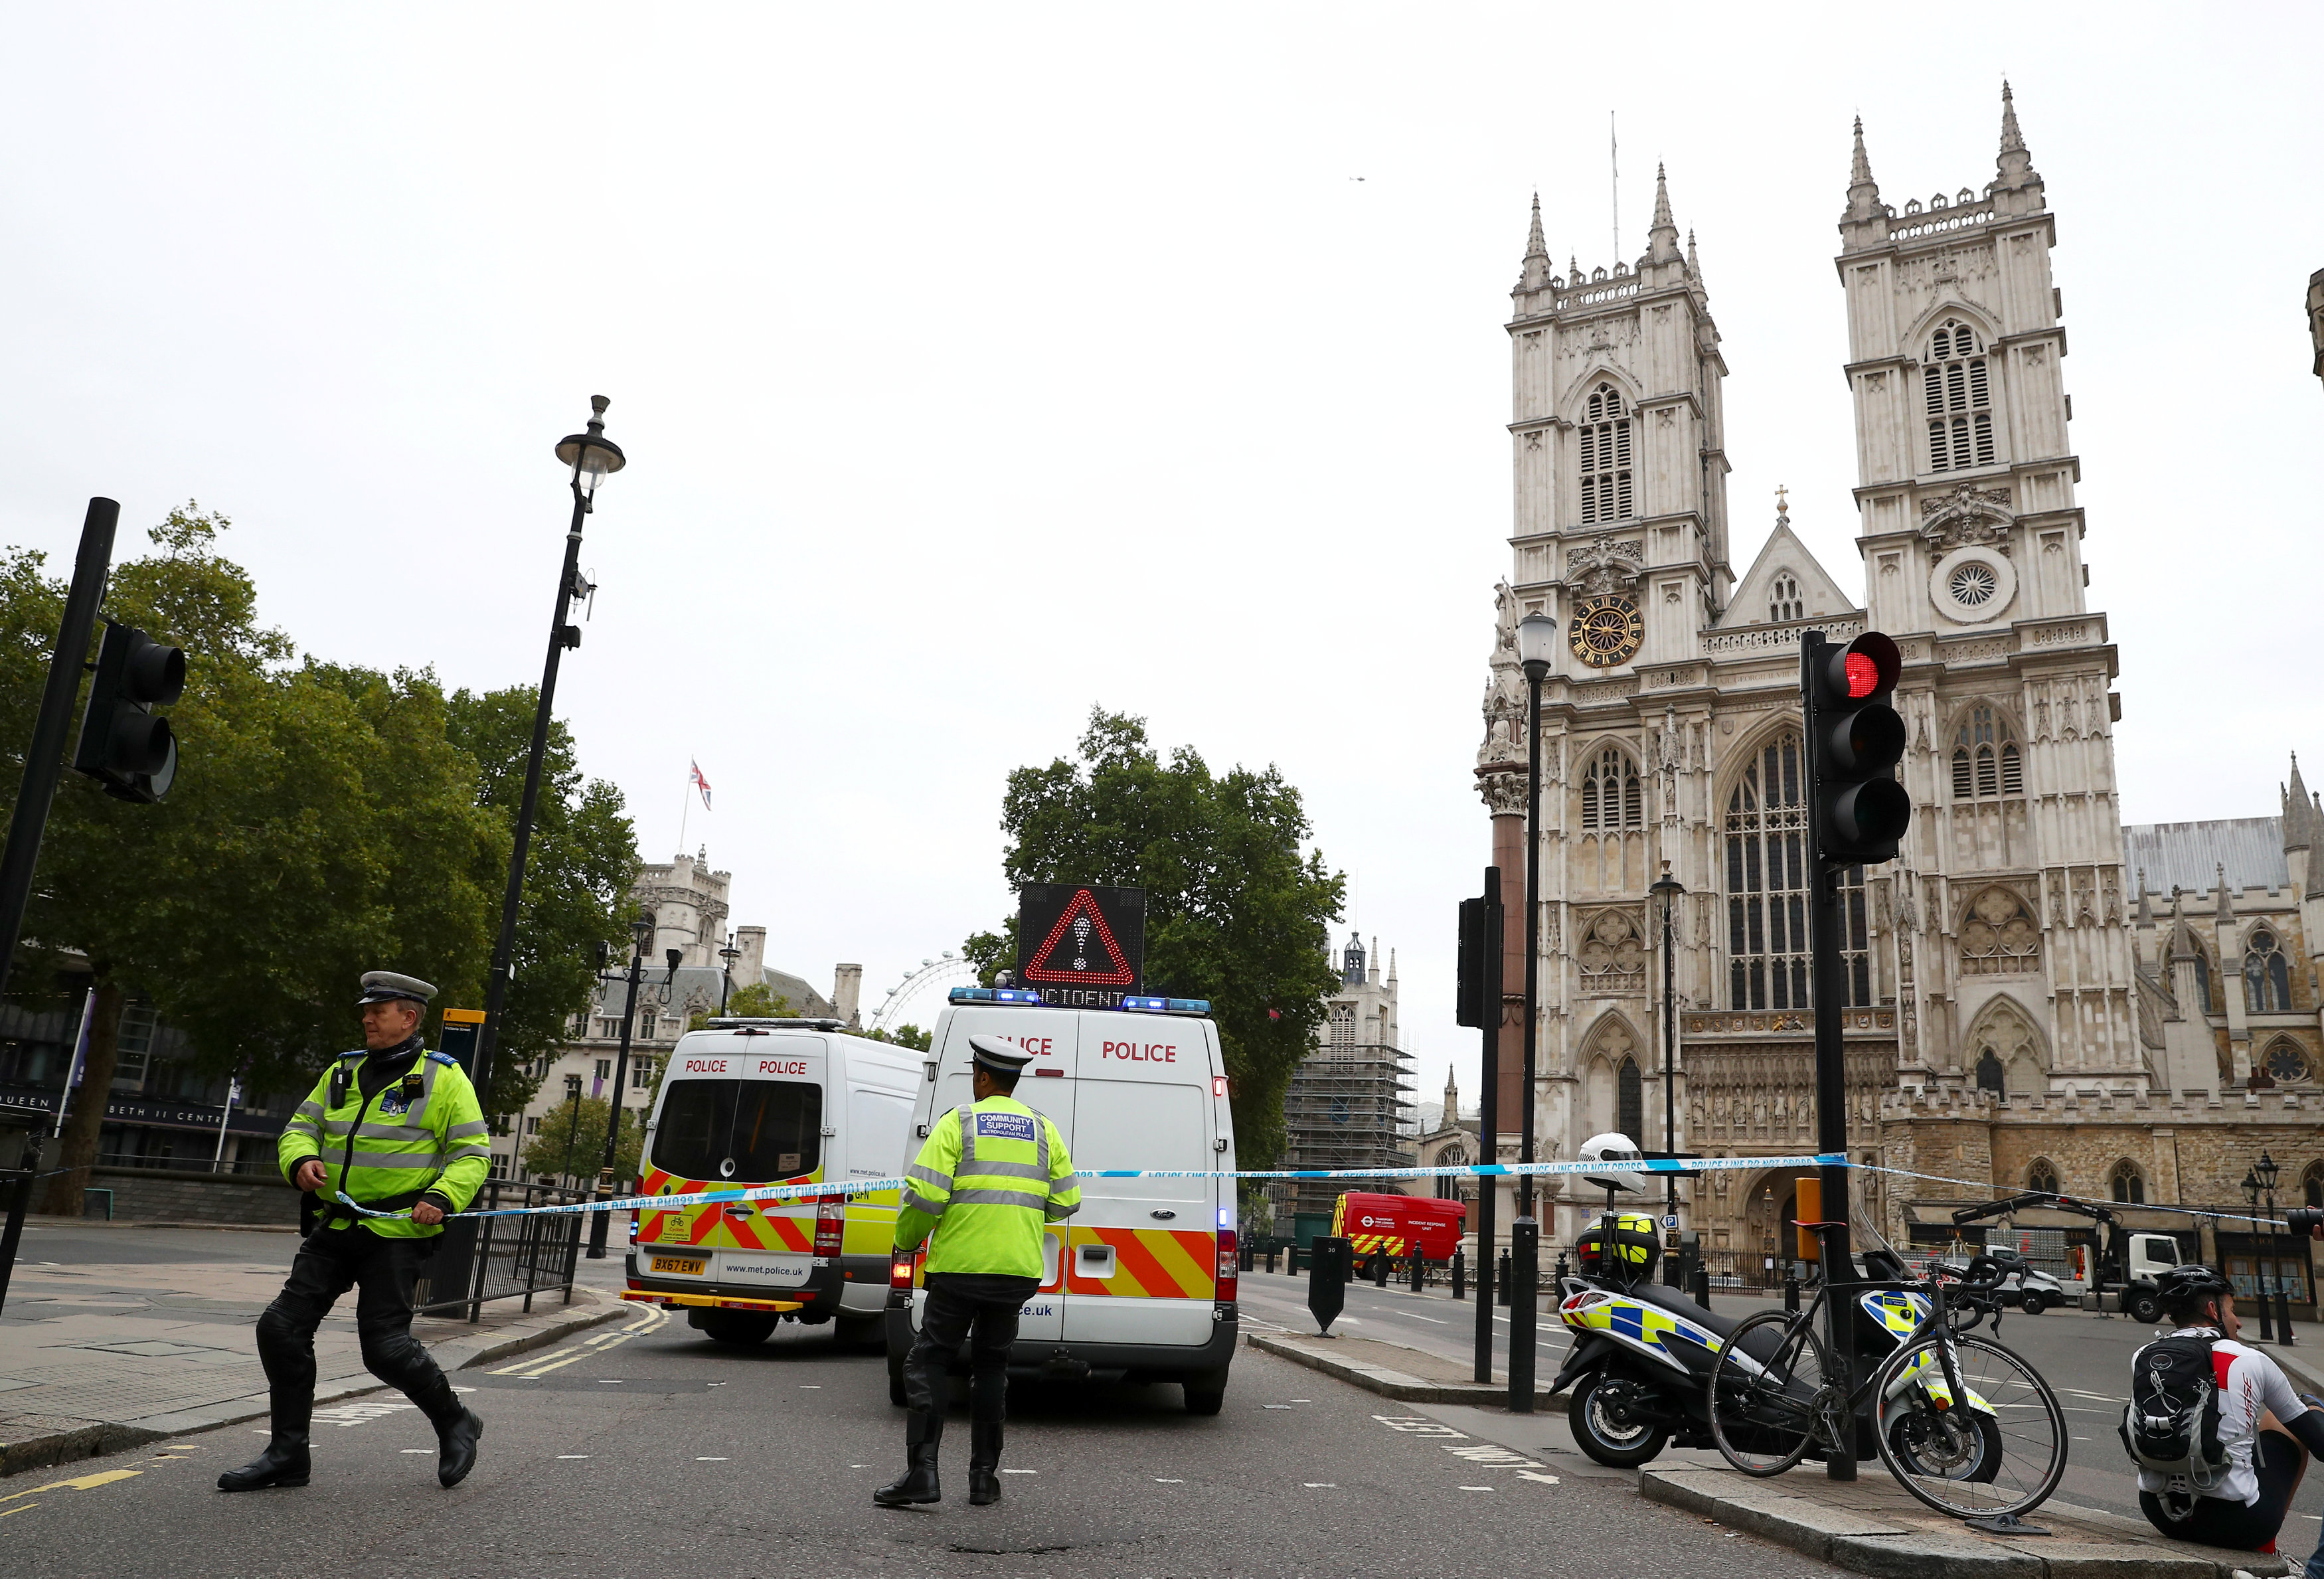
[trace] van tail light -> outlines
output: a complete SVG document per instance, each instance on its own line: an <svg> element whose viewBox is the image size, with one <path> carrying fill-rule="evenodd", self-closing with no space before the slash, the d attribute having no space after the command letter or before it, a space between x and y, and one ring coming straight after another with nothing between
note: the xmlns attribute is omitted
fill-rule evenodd
<svg viewBox="0 0 2324 1579"><path fill-rule="evenodd" d="M913 1283L915 1252L898 1252L891 1255L890 1288L909 1289Z"/></svg>
<svg viewBox="0 0 2324 1579"><path fill-rule="evenodd" d="M1217 1276L1215 1299L1220 1302L1231 1303L1238 1299L1239 1258L1237 1233L1233 1230L1222 1230L1217 1233Z"/></svg>
<svg viewBox="0 0 2324 1579"><path fill-rule="evenodd" d="M844 1223L844 1196L825 1196L818 1198L813 1254L820 1258L837 1258L843 1251Z"/></svg>

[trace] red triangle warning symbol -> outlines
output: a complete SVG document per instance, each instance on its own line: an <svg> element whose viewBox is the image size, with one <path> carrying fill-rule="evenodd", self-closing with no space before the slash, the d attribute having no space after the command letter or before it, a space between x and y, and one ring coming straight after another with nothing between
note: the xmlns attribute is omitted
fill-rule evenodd
<svg viewBox="0 0 2324 1579"><path fill-rule="evenodd" d="M1135 972L1093 895L1085 887L1076 891L1020 974L1028 983L1127 987L1136 984Z"/></svg>

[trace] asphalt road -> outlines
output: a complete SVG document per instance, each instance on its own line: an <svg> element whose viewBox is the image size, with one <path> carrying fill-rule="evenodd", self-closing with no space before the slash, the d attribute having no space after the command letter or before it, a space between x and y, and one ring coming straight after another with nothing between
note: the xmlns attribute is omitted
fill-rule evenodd
<svg viewBox="0 0 2324 1579"><path fill-rule="evenodd" d="M2116 1436L2131 1354L2157 1332L2123 1318L2052 1310L2036 1316L2005 1312L1997 1340L2026 1359L2059 1395L2070 1435L2068 1466L2054 1498L2062 1502L2138 1516L2132 1471ZM1406 1288L1357 1283L1345 1290L1345 1312L1333 1329L1401 1344L1450 1358L1472 1360L1475 1351L1475 1305L1453 1300L1440 1288L1416 1296ZM1247 1318L1311 1333L1315 1325L1305 1305L1305 1278L1246 1273L1238 1289ZM2304 1556L2324 1530L2324 1473L2313 1473L2302 1485L2282 1542ZM1543 1312L1537 1334L1537 1372L1545 1383L1563 1362L1566 1340L1554 1313ZM1778 1302L1715 1295L1713 1309L1739 1317ZM1495 1370L1507 1367L1507 1308L1495 1311ZM2324 1355L2324 1328L2307 1328L2301 1347Z"/></svg>
<svg viewBox="0 0 2324 1579"><path fill-rule="evenodd" d="M791 1328L748 1353L723 1350L654 1311L578 1344L456 1378L487 1422L479 1467L466 1484L448 1493L434 1485L432 1435L392 1393L318 1416L315 1482L308 1489L227 1496L211 1489L217 1473L256 1452L263 1434L249 1425L192 1436L165 1447L0 1481L0 1564L14 1579L69 1575L1367 1575L1477 1571L1592 1576L1655 1567L1751 1576L1835 1573L1794 1554L1639 1501L1627 1481L1543 1444L1518 1453L1251 1350L1239 1356L1222 1414L1187 1417L1176 1388L1015 1389L1002 1505L973 1510L964 1504L965 1418L956 1413L946 1454L947 1500L934 1510L881 1510L868 1493L901 1467L900 1415L888 1404L880 1355L841 1353L825 1333Z"/></svg>
<svg viewBox="0 0 2324 1579"><path fill-rule="evenodd" d="M247 1263L278 1261L287 1270L299 1242L295 1233L254 1230L152 1228L81 1222L68 1218L27 1217L19 1247L19 1264L150 1264L198 1262Z"/></svg>

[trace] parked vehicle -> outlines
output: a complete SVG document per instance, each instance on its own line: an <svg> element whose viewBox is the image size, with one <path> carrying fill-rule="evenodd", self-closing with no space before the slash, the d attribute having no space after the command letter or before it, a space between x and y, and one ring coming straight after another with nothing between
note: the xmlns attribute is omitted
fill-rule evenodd
<svg viewBox="0 0 2324 1579"><path fill-rule="evenodd" d="M2085 1260L2076 1269L2084 1272L2103 1311L2109 1289L2117 1295L2117 1307L2144 1325L2161 1320L2162 1307L2156 1281L2161 1273L2182 1262L2181 1249L2176 1237L2167 1233L2126 1231L2117 1213L2100 1204L2047 1192L2024 1192L2000 1201L1958 1209L1950 1215L1958 1225L2033 1209L2048 1210L2082 1216L2105 1225L2105 1246L2093 1265Z"/></svg>
<svg viewBox="0 0 2324 1579"><path fill-rule="evenodd" d="M923 1085L921 1054L843 1032L836 1020L732 1019L683 1036L674 1049L647 1128L641 1195L677 1195L761 1186L899 1177L904 1167L914 1100ZM745 1347L764 1341L781 1321L832 1325L841 1343L866 1342L880 1336L899 1200L894 1189L854 1197L839 1195L783 1201L717 1203L640 1213L622 1298L686 1309L689 1324L719 1343Z"/></svg>
<svg viewBox="0 0 2324 1579"><path fill-rule="evenodd" d="M2073 1297L2061 1280L2032 1265L2019 1251L2006 1246L1988 1246L1981 1253L2000 1269L2001 1281L1993 1297L2002 1307L2023 1309L2026 1315L2038 1315L2069 1302ZM1972 1257L1950 1256L1939 1259L1939 1264L1956 1279L1969 1277Z"/></svg>
<svg viewBox="0 0 2324 1579"><path fill-rule="evenodd" d="M1461 1239L1466 1207L1457 1201L1395 1194L1351 1191L1342 1194L1335 1202L1329 1232L1332 1236L1350 1238L1356 1255L1356 1276L1369 1275L1370 1259L1376 1255L1399 1260L1417 1253L1424 1260L1449 1261Z"/></svg>

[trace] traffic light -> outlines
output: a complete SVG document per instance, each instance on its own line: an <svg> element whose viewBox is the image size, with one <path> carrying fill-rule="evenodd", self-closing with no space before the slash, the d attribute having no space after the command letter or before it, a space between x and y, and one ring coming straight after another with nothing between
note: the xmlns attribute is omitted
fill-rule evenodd
<svg viewBox="0 0 2324 1579"><path fill-rule="evenodd" d="M168 721L152 711L177 701L185 687L185 659L181 650L163 645L133 627L108 620L72 763L73 769L100 780L107 793L125 800L158 802L171 789L177 765L177 745Z"/></svg>
<svg viewBox="0 0 2324 1579"><path fill-rule="evenodd" d="M1803 647L1803 687L1817 854L1827 864L1851 865L1893 860L1912 817L1911 796L1893 775L1906 743L1905 724L1889 703L1902 664L1895 642L1884 633L1868 631L1842 647L1813 640Z"/></svg>

